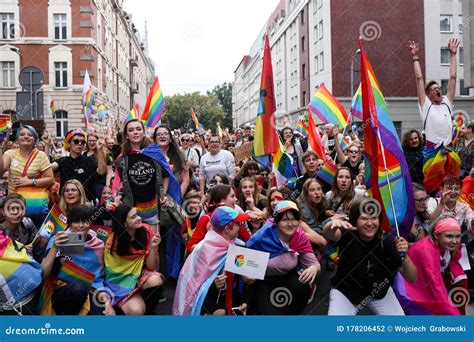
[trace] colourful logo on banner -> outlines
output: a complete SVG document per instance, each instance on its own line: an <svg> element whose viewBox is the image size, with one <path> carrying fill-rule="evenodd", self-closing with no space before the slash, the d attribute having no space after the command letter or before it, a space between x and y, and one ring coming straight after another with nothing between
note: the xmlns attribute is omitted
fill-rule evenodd
<svg viewBox="0 0 474 342"><path fill-rule="evenodd" d="M242 267L244 265L245 261L244 255L237 255L235 258L235 265L238 267Z"/></svg>

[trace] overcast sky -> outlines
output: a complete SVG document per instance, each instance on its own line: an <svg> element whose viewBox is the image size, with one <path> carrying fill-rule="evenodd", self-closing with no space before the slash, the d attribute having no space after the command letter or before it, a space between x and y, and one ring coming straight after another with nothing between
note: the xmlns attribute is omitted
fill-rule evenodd
<svg viewBox="0 0 474 342"><path fill-rule="evenodd" d="M154 62L164 96L179 93L210 90L217 84L233 81L233 73L244 55L248 53L258 34L279 2L278 0L181 0L177 1L163 0L124 0L124 9L132 14L132 20L143 36L146 19L148 24L149 46L150 55Z"/></svg>

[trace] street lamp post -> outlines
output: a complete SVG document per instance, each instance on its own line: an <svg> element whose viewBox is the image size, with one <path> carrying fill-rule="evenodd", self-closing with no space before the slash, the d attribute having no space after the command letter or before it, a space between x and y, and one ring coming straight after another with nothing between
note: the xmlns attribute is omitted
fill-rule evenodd
<svg viewBox="0 0 474 342"><path fill-rule="evenodd" d="M359 53L360 55L360 49L357 49L354 55L352 56L351 61L351 91L350 96L351 98L354 94L354 61L354 57L356 57Z"/></svg>

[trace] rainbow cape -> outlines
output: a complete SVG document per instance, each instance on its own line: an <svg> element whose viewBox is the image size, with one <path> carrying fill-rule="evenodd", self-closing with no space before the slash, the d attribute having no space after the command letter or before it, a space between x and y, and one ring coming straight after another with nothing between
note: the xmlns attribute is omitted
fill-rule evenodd
<svg viewBox="0 0 474 342"><path fill-rule="evenodd" d="M41 226L40 231L40 236L44 237L48 240L53 236L59 231L65 231L67 227L67 218L65 214L60 209L58 204L54 204Z"/></svg>
<svg viewBox="0 0 474 342"><path fill-rule="evenodd" d="M408 251L408 256L413 263L417 270L417 279L414 284L407 281L399 274L397 274L394 285L394 289L398 297L400 303L407 315L460 315L459 310L450 302L447 291L445 287L441 272L440 261L440 252L429 236L412 245ZM466 277L459 261L462 253L458 252L451 261L449 265L449 270L452 274L454 279L465 279Z"/></svg>
<svg viewBox="0 0 474 342"><path fill-rule="evenodd" d="M329 91L325 86L323 82L316 91L312 99L307 108L319 118L324 124L331 123L337 125L341 128L347 127L348 119L348 115L345 109L339 102Z"/></svg>
<svg viewBox="0 0 474 342"><path fill-rule="evenodd" d="M258 103L258 107L254 137L252 154L255 160L265 167L268 171L271 167L271 156L277 152L279 148L278 137L276 130L275 111L276 111L273 76L271 56L269 40L268 35L265 35L264 53L263 57L262 72L259 97Z"/></svg>
<svg viewBox="0 0 474 342"><path fill-rule="evenodd" d="M155 79L148 96L143 112L141 116L141 120L147 128L155 128L160 121L165 109L165 102L164 98L159 82L158 77L155 77Z"/></svg>
<svg viewBox="0 0 474 342"><path fill-rule="evenodd" d="M213 284L214 280L224 266L230 241L225 239L213 230L209 230L203 240L197 244L193 251L186 260L179 275L173 305L172 315L200 315L202 306L211 285Z"/></svg>
<svg viewBox="0 0 474 342"><path fill-rule="evenodd" d="M133 295L139 289L137 286L145 264L145 260L150 251L150 245L145 246L146 250L132 250L129 255L118 255L117 252L116 247L112 246L114 237L114 233L109 235L105 248L104 258L105 266L105 285L113 293L113 305L120 304ZM148 239L151 239L153 232L149 226L144 225L144 227L147 231Z"/></svg>
<svg viewBox="0 0 474 342"><path fill-rule="evenodd" d="M424 185L428 193L435 192L441 190L441 181L449 174L453 175L456 177L460 177L460 158L452 146L445 147L442 145L434 149L425 148L423 152L424 156L423 166L424 180Z"/></svg>
<svg viewBox="0 0 474 342"><path fill-rule="evenodd" d="M291 156L287 154L283 145L279 139L279 148L275 154L273 154L273 171L275 174L277 185L279 187L287 183L287 180L295 176L295 172L293 168L293 160Z"/></svg>
<svg viewBox="0 0 474 342"><path fill-rule="evenodd" d="M398 136L391 118L379 84L372 67L366 55L362 45L362 40L359 40L361 55L361 86L364 122L368 123L364 130L364 141L366 169L366 182L367 188L372 197L378 200L382 207L382 227L387 231L391 231L397 222L399 227L400 235L406 237L410 232L414 219L415 211L410 173ZM390 194L390 190L393 197L393 208Z"/></svg>
<svg viewBox="0 0 474 342"><path fill-rule="evenodd" d="M21 243L15 242L9 237L4 235L4 231L0 229L0 291L6 296L7 304L13 306L19 301L32 293L42 283L42 271L40 265L28 255L26 249L18 250L23 246Z"/></svg>
<svg viewBox="0 0 474 342"><path fill-rule="evenodd" d="M60 269L58 273L57 278L68 283L80 282L84 284L90 289L94 280L95 276L94 274L79 266L75 264L70 260L66 259Z"/></svg>

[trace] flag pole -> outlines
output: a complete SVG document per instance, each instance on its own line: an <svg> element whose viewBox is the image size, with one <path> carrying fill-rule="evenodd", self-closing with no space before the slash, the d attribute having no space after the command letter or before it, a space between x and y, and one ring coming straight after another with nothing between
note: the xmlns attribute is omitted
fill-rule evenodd
<svg viewBox="0 0 474 342"><path fill-rule="evenodd" d="M390 180L388 176L389 169L388 171L386 160L384 147L382 141L380 131L380 129L377 124L377 135L380 143L383 162L384 163L385 175L389 191L390 198L392 210L392 212L394 219L396 231L397 236L400 237L399 227L395 209L393 197ZM371 172L375 172L372 169ZM377 172L378 174L378 170L374 170Z"/></svg>

